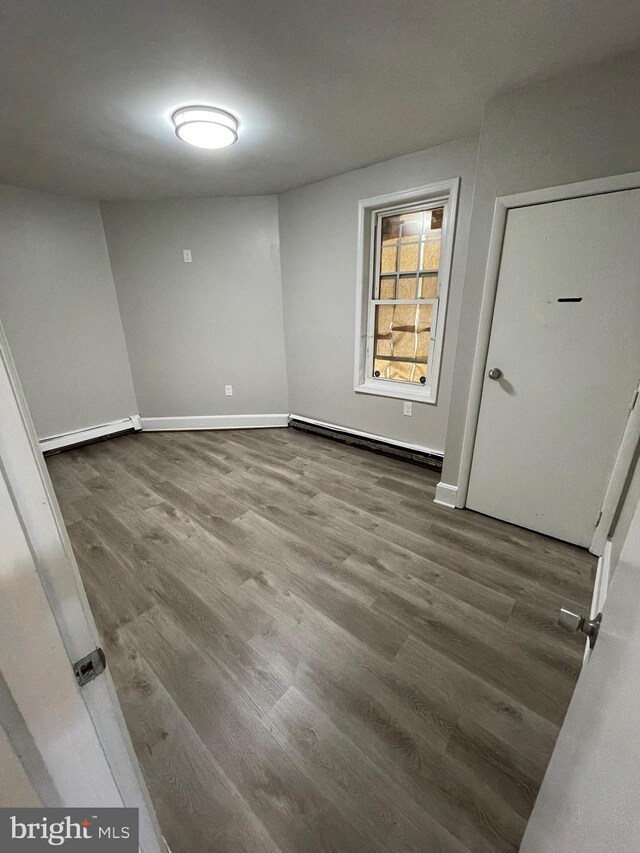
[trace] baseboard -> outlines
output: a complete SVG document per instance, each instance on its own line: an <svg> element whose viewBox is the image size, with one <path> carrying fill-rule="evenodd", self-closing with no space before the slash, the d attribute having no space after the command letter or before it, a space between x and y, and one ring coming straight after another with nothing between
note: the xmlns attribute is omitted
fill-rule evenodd
<svg viewBox="0 0 640 853"><path fill-rule="evenodd" d="M443 482L439 482L436 487L436 492L434 502L439 505L448 507L455 508L458 494L458 487Z"/></svg>
<svg viewBox="0 0 640 853"><path fill-rule="evenodd" d="M135 415L124 419L100 425L40 439L39 443L43 453L48 454L62 450L87 444L109 437L140 430L139 417Z"/></svg>
<svg viewBox="0 0 640 853"><path fill-rule="evenodd" d="M142 431L212 430L287 427L289 416L285 414L245 414L243 415L210 415L200 416L141 418Z"/></svg>
<svg viewBox="0 0 640 853"><path fill-rule="evenodd" d="M319 421L308 417L292 414L288 426L352 445L357 446L395 458L399 458L437 470L441 470L443 454L426 447L412 444L326 422Z"/></svg>

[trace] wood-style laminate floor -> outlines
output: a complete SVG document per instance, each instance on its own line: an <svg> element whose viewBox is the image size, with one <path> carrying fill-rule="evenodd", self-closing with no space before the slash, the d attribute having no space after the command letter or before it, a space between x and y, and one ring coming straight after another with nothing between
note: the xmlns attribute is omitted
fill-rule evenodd
<svg viewBox="0 0 640 853"><path fill-rule="evenodd" d="M51 457L48 462L131 734L165 835L173 853L356 853L516 851L580 669L583 644L554 627L559 606L589 606L595 560L582 550L468 511L451 511L433 504L436 473L289 429L130 435Z"/></svg>

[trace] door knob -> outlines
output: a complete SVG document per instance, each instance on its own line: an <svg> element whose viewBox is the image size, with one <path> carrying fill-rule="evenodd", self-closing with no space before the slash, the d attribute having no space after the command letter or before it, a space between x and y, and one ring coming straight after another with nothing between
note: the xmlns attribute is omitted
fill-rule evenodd
<svg viewBox="0 0 640 853"><path fill-rule="evenodd" d="M588 637L590 648L594 647L600 627L602 619L602 613L598 613L594 619L590 619L580 614L575 613L565 608L561 608L558 620L559 626L571 633L576 633L580 631Z"/></svg>
<svg viewBox="0 0 640 853"><path fill-rule="evenodd" d="M501 369L494 367L488 371L488 377L493 380L498 380L503 377L503 373Z"/></svg>

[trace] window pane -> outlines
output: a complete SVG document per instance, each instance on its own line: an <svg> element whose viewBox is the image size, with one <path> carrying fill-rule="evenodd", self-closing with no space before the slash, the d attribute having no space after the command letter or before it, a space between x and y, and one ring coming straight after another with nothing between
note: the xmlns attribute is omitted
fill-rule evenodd
<svg viewBox="0 0 640 853"><path fill-rule="evenodd" d="M440 256L441 242L440 238L434 238L432 234L423 246L423 255L421 269L438 269L440 264Z"/></svg>
<svg viewBox="0 0 640 853"><path fill-rule="evenodd" d="M396 277L393 278L382 278L380 281L380 292L379 299L396 299Z"/></svg>
<svg viewBox="0 0 640 853"><path fill-rule="evenodd" d="M383 244L390 244L397 243L400 233L400 229L402 217L400 216L390 216L382 218L381 229L381 239Z"/></svg>
<svg viewBox="0 0 640 853"><path fill-rule="evenodd" d="M396 306L392 305L377 305L375 313L375 355L391 355L392 351L392 346L391 331L393 323L393 311Z"/></svg>
<svg viewBox="0 0 640 853"><path fill-rule="evenodd" d="M397 218L401 220L401 232L400 237L403 242L413 241L417 242L424 229L424 211L404 214Z"/></svg>
<svg viewBox="0 0 640 853"><path fill-rule="evenodd" d="M413 383L419 386L423 384L419 381L423 377L427 378L427 365L419 363L398 360L392 361L382 358L376 358L374 361L374 371L379 373L380 378Z"/></svg>
<svg viewBox="0 0 640 853"><path fill-rule="evenodd" d="M426 218L428 222L428 226L425 230L422 260L422 269L438 269L440 264L441 242L441 233L444 208L438 208L431 211Z"/></svg>
<svg viewBox="0 0 640 853"><path fill-rule="evenodd" d="M416 280L415 276L400 276L398 284L398 299L416 299Z"/></svg>
<svg viewBox="0 0 640 853"><path fill-rule="evenodd" d="M380 271L383 273L396 272L397 246L383 246L381 254L381 267Z"/></svg>
<svg viewBox="0 0 640 853"><path fill-rule="evenodd" d="M431 230L441 230L442 227L444 208L440 207L431 211L431 220L430 224Z"/></svg>
<svg viewBox="0 0 640 853"><path fill-rule="evenodd" d="M432 305L377 305L376 310L374 352L374 376L377 370L381 378L413 382L420 385L420 378L426 375L430 338L432 311Z"/></svg>
<svg viewBox="0 0 640 853"><path fill-rule="evenodd" d="M438 298L439 283L438 276L434 275L422 275L420 278L418 298L429 299L434 299Z"/></svg>
<svg viewBox="0 0 640 853"><path fill-rule="evenodd" d="M420 246L418 242L406 244L401 245L400 258L400 264L399 269L402 271L413 271L418 269L419 261L419 252Z"/></svg>

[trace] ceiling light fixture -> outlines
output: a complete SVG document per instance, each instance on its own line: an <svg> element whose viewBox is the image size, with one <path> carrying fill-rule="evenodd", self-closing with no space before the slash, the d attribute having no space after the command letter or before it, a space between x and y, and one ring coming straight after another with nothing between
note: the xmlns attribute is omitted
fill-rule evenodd
<svg viewBox="0 0 640 853"><path fill-rule="evenodd" d="M223 148L234 144L238 138L238 122L236 118L227 112L216 108L200 106L187 106L179 109L173 113L172 118L176 134L183 142L202 148L211 149Z"/></svg>

